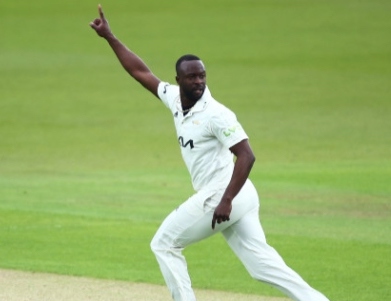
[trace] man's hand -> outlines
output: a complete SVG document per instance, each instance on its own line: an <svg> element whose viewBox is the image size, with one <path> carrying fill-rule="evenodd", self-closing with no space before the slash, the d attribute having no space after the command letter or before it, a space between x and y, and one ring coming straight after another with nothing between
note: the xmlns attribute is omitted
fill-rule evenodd
<svg viewBox="0 0 391 301"><path fill-rule="evenodd" d="M231 202L225 201L222 200L216 208L214 212L213 218L212 221L212 229L216 229L215 228L216 221L219 225L222 222L229 221L230 219L229 217L232 209L232 205Z"/></svg>
<svg viewBox="0 0 391 301"><path fill-rule="evenodd" d="M101 6L99 3L98 8L100 18L96 18L93 22L90 22L90 25L96 32L100 37L106 38L112 35L112 33L111 31L108 23L104 16L104 14Z"/></svg>

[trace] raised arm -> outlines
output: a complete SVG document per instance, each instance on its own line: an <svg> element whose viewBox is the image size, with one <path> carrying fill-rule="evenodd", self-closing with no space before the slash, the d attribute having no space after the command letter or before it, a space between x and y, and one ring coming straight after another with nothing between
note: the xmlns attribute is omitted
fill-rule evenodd
<svg viewBox="0 0 391 301"><path fill-rule="evenodd" d="M157 97L157 91L160 81L150 70L140 57L130 50L118 39L114 36L104 15L101 5L98 6L99 15L100 17L95 19L90 25L96 32L99 36L103 38L108 42L124 69L136 80Z"/></svg>

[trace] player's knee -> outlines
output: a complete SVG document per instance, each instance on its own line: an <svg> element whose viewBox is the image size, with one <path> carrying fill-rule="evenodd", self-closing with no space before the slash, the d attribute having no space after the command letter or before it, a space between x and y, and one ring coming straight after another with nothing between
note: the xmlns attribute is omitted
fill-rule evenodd
<svg viewBox="0 0 391 301"><path fill-rule="evenodd" d="M174 253L179 251L182 249L175 246L175 245L172 240L169 236L165 234L157 233L153 238L150 244L150 247L153 253L158 256L158 254L165 254L174 252Z"/></svg>
<svg viewBox="0 0 391 301"><path fill-rule="evenodd" d="M159 248L160 248L159 245L159 241L157 237L156 238L156 234L151 241L150 246L151 249L153 253L156 253Z"/></svg>
<svg viewBox="0 0 391 301"><path fill-rule="evenodd" d="M152 252L156 254L165 250L168 248L167 243L160 234L155 234L150 244L150 249L151 247Z"/></svg>

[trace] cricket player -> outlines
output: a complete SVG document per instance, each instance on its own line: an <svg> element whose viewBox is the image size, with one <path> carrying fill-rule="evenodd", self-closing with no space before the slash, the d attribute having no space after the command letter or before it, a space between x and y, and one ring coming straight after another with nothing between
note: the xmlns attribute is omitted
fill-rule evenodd
<svg viewBox="0 0 391 301"><path fill-rule="evenodd" d="M259 220L259 198L256 190L248 177L254 163L255 157L248 141L248 136L232 111L214 99L206 83L206 71L203 62L196 55L184 55L176 62L176 84L172 85L157 78L140 58L117 39L111 31L100 5L98 5L99 17L89 24L97 34L108 42L124 69L137 81L158 98L171 112L175 125L177 138L183 158L191 176L195 194L178 207L165 219L152 240L151 247L160 266L161 271L172 296L175 301L196 301L185 259L182 253L184 248L217 233L221 233L230 247L244 265L251 276L255 279L272 285L294 300L301 301L328 301L325 296L307 284L297 273L287 266L281 257L266 241L265 235Z"/></svg>

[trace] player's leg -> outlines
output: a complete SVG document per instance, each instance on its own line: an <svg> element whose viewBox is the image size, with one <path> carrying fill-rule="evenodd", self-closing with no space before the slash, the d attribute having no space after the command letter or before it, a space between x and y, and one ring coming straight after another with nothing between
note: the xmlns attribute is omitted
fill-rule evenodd
<svg viewBox="0 0 391 301"><path fill-rule="evenodd" d="M211 230L211 224L213 212L210 208L205 208L205 201L211 196L204 193L197 193L170 214L164 221L156 233L151 243L151 248L155 255L159 264L161 271L174 300L177 301L192 301L196 300L191 285L191 281L187 269L187 264L182 252L185 247L193 243L203 239L218 232Z"/></svg>
<svg viewBox="0 0 391 301"><path fill-rule="evenodd" d="M151 247L156 257L167 285L175 301L191 301L195 300L194 294L191 288L191 282L188 274L186 261L182 253L183 249L189 245L204 239L229 227L245 215L254 206L248 202L237 205L234 199L234 206L229 221L217 224L214 231L211 226L214 209L220 201L224 190L220 191L208 191L200 192L194 195L170 214L164 221L155 235L151 243ZM247 181L244 187L248 186L253 187L250 181ZM238 195L242 195L246 189L242 189Z"/></svg>
<svg viewBox="0 0 391 301"><path fill-rule="evenodd" d="M232 249L242 262L252 277L260 281L270 284L278 289L294 300L301 301L328 301L326 297L308 285L297 273L287 266L276 250L267 244L263 229L259 221L259 201L254 187L246 192L239 195L236 201L237 206L244 202L253 204L253 209L246 214L228 228L222 231L226 240Z"/></svg>

